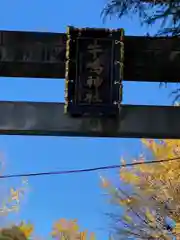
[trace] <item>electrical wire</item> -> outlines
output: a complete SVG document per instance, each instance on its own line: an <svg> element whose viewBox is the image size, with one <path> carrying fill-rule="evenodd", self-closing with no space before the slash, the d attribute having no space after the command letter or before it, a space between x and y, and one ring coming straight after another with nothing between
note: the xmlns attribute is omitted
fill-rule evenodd
<svg viewBox="0 0 180 240"><path fill-rule="evenodd" d="M156 160L144 162L136 162L124 164L117 165L113 165L103 166L91 168L80 169L68 170L64 170L44 172L29 173L15 174L0 175L0 179L14 178L27 177L32 177L50 175L65 175L79 173L90 172L102 170L114 169L118 168L136 166L136 165L151 164L156 164L164 162L176 161L180 160L180 156L173 158Z"/></svg>

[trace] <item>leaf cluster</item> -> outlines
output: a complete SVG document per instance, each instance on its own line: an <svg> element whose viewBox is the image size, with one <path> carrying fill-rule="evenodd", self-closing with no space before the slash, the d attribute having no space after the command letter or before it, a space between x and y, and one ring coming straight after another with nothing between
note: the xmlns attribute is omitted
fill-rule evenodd
<svg viewBox="0 0 180 240"><path fill-rule="evenodd" d="M115 186L106 179L102 178L103 187L107 190L112 197L113 203L121 209L121 214L113 214L113 219L115 227L114 237L118 239L128 239L128 237L133 237L133 239L173 239L174 236L180 235L180 158L180 140L167 140L158 142L154 140L143 140L143 144L150 150L154 158L154 160L171 159L175 157L179 157L179 161L168 161L150 165L143 164L134 166L130 168L125 167L126 163L123 159L122 162L124 166L120 171L119 186ZM145 158L142 154L136 161L139 162L145 162ZM125 189L122 188L123 184L125 184Z"/></svg>
<svg viewBox="0 0 180 240"><path fill-rule="evenodd" d="M180 35L180 1L178 0L141 0L108 0L101 14L105 21L107 17L116 17L120 19L125 16L131 17L135 15L138 16L141 23L143 25L151 26L156 23L160 23L160 27L156 34L158 36L176 36L176 37Z"/></svg>

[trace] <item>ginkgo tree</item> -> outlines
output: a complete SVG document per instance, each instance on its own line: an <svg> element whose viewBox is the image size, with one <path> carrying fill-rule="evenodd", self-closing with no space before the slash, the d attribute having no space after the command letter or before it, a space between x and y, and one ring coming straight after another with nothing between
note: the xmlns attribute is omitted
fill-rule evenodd
<svg viewBox="0 0 180 240"><path fill-rule="evenodd" d="M81 231L80 230L77 220L78 219L70 220L64 219L62 218L55 222L55 223L53 226L53 230L51 234L52 238L58 240L87 240L87 239L91 240L95 240L95 234L93 233L89 233L89 235L87 230Z"/></svg>
<svg viewBox="0 0 180 240"><path fill-rule="evenodd" d="M53 224L52 232L51 232L49 237L46 239L65 240L95 240L95 234L91 232L89 234L87 230L81 231L80 232L80 228L76 219L74 220L69 220L62 218L61 218ZM31 239L38 240L39 238L35 236L34 235L34 228L33 224L22 222L20 224L16 225L8 226L10 227L0 229L0 240L27 240Z"/></svg>
<svg viewBox="0 0 180 240"><path fill-rule="evenodd" d="M115 213L112 214L114 222L114 230L113 235L114 239L145 239L149 240L156 239L180 239L180 140L161 140L157 141L153 140L142 140L143 143L151 153L151 155L154 160L153 164L145 164L145 158L142 154L139 159L132 161L138 164L127 168L125 160L121 161L123 166L120 170L118 184L115 184L105 178L101 177L103 189L104 187L111 196L111 199L114 204L119 207L120 210L117 214L117 207Z"/></svg>
<svg viewBox="0 0 180 240"><path fill-rule="evenodd" d="M52 232L48 238L48 239L65 240L95 240L95 233L88 233L88 230L81 231L77 220L69 220L62 218L57 221L53 224ZM15 212L19 211L22 198L26 192L28 188L28 182L26 179L22 179L22 184L19 188L13 187L8 188L8 194L3 195L1 192L0 211L0 217L4 217ZM7 226L0 226L0 240L27 240L31 239L38 240L39 238L35 236L34 231L35 227L33 224L22 221L18 224L14 223L15 224L7 224ZM0 159L0 175L4 175L4 161Z"/></svg>
<svg viewBox="0 0 180 240"><path fill-rule="evenodd" d="M24 180L23 178L21 186L17 188L12 186L13 187L8 188L8 194L7 191L1 192L0 205L0 217L4 217L9 215L11 213L19 211L20 207L21 200L25 194L27 189L28 189L28 182L25 178ZM0 158L0 176L2 176L5 172L5 162L3 158Z"/></svg>
<svg viewBox="0 0 180 240"><path fill-rule="evenodd" d="M20 187L15 187L11 186L8 190L8 192L1 189L0 208L0 218L3 218L15 212L19 211L21 203L21 201L26 192L28 188L28 181L24 178ZM5 224L8 226L0 226L0 240L25 240L29 238L32 234L34 229L33 225L29 224L24 224L26 223L22 222L21 223L17 225L13 224L15 225ZM0 176L2 176L5 172L5 163L4 159L1 153L0 160Z"/></svg>
<svg viewBox="0 0 180 240"><path fill-rule="evenodd" d="M1 228L0 231L0 240L25 240L30 239L34 229L33 225L29 224L25 224L23 221L21 224L17 225L10 226L6 228Z"/></svg>
<svg viewBox="0 0 180 240"><path fill-rule="evenodd" d="M101 178L102 186L108 193L113 204L120 208L115 209L114 213L110 213L114 221L114 228L111 235L112 239L125 240L127 239L140 240L144 239L149 240L180 240L180 155L180 140L144 140L143 138L142 142L151 153L151 160L154 159L150 164L146 164L145 154L141 154L138 159L133 161L134 165L132 166L126 166L126 161L122 159L122 167L120 168L118 182L115 184L102 176ZM60 219L54 223L52 232L50 235L51 238L57 240L95 240L95 234L93 233L88 234L87 230L80 230L77 220ZM20 240L32 239L34 228L32 224L26 224L22 222L20 225L13 226L6 229L1 229L0 234L0 240L11 240L15 239ZM11 198L18 202L18 190L11 189Z"/></svg>

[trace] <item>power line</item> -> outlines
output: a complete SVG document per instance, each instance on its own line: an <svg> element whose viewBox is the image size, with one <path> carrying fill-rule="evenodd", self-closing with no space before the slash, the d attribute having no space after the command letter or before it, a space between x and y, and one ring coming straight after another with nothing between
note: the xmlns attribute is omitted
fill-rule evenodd
<svg viewBox="0 0 180 240"><path fill-rule="evenodd" d="M136 162L124 164L117 165L113 165L103 166L92 168L81 169L67 170L57 171L41 172L31 173L13 174L2 175L1 174L0 179L12 178L27 177L32 177L50 175L65 175L77 173L91 172L95 171L113 169L125 167L129 167L137 165L150 164L156 164L164 162L175 161L180 160L180 156L175 158L163 159L154 161L142 162Z"/></svg>

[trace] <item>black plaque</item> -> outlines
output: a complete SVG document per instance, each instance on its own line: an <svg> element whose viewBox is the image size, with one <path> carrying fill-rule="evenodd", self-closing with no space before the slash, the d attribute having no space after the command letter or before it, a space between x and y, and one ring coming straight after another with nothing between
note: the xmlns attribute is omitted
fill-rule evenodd
<svg viewBox="0 0 180 240"><path fill-rule="evenodd" d="M122 100L122 90L123 68L124 53L123 34L123 29L114 30L104 29L80 29L69 27L67 36L66 57L67 58L66 65L66 94L65 98L66 102L66 111L73 115L104 115L111 116L117 115L119 106Z"/></svg>

